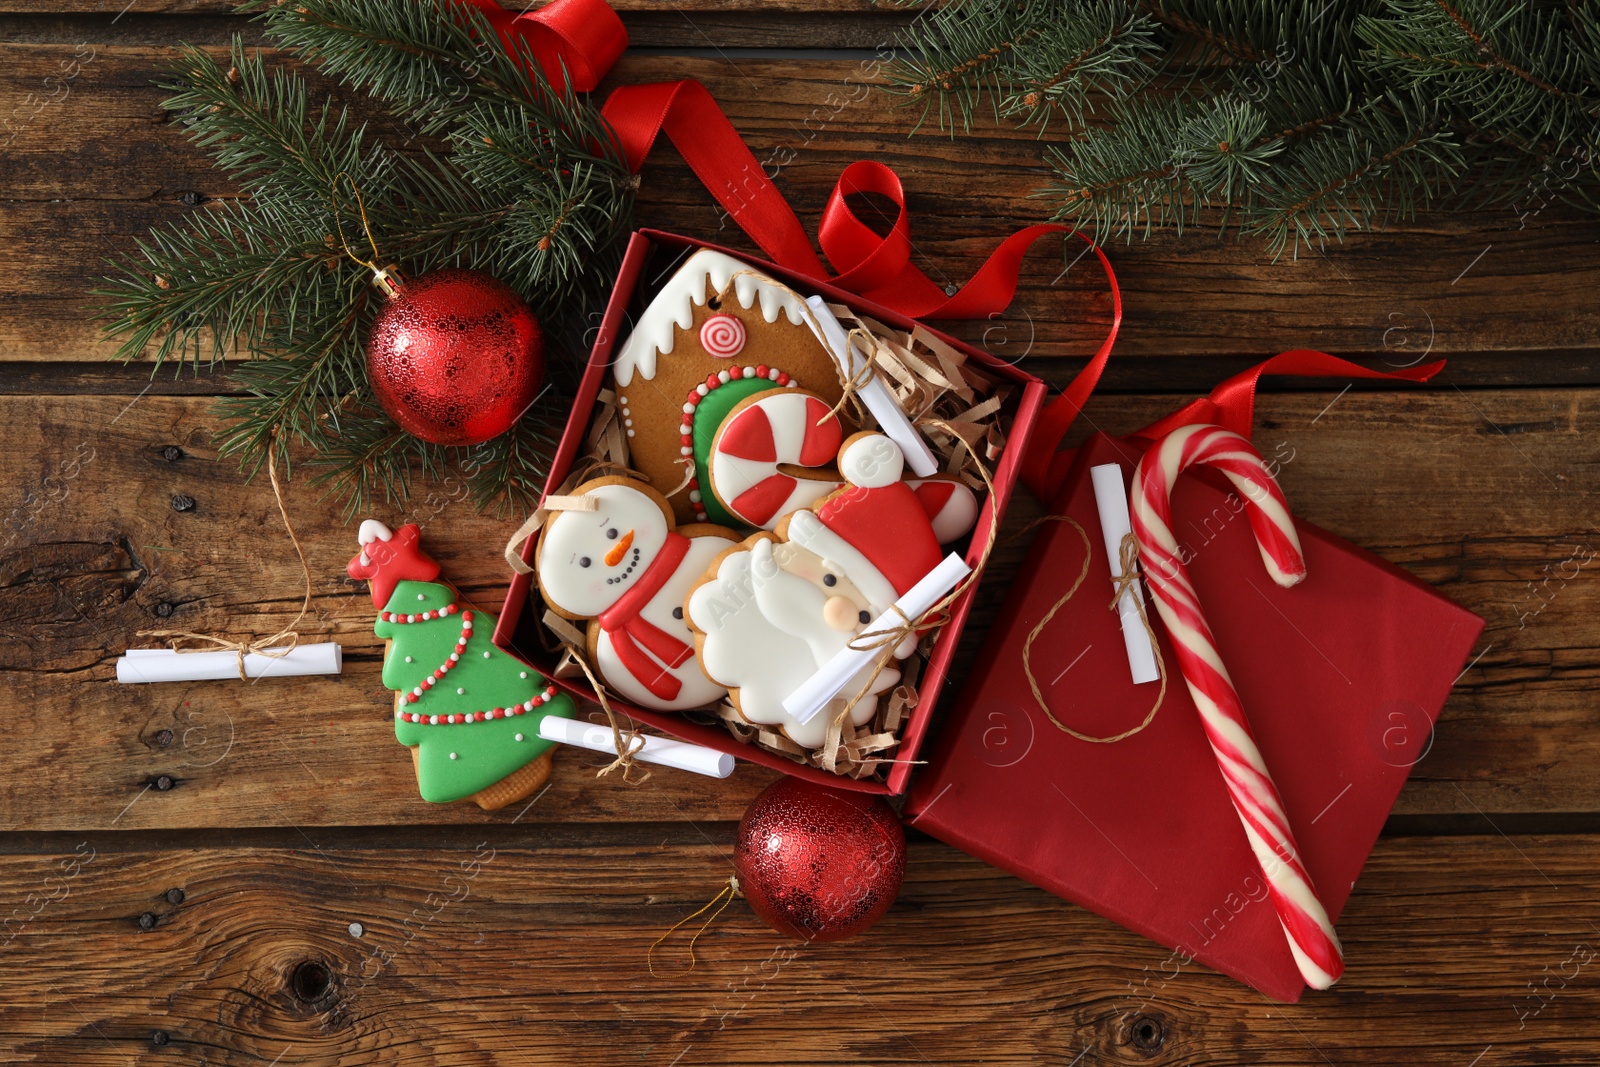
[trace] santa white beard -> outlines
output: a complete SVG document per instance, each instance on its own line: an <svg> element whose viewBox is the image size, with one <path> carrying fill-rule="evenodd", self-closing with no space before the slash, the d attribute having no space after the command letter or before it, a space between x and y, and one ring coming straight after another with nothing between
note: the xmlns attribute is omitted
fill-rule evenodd
<svg viewBox="0 0 1600 1067"><path fill-rule="evenodd" d="M752 548L725 555L713 579L698 587L688 600L689 619L704 635L699 652L707 676L732 690L740 715L753 724L775 726L799 745L815 749L824 743L829 725L866 682L872 670L870 662L833 702L806 723L798 723L784 708L782 702L855 636L855 631L841 631L828 625L822 615L827 595L815 585L778 567L769 540L760 540ZM900 671L885 666L849 713L850 721L858 727L870 721L877 709L878 695L899 683Z"/></svg>

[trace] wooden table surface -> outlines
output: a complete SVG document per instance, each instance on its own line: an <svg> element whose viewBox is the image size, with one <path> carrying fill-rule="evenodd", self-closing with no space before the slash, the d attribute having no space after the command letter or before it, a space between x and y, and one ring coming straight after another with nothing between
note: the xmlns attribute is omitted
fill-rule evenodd
<svg viewBox="0 0 1600 1067"><path fill-rule="evenodd" d="M163 119L153 79L179 40L217 47L248 25L215 1L80 0L0 0L0 109L20 132L0 156L0 358L0 656L8 734L0 807L0 1062L57 1064L424 1065L811 1063L1588 1065L1600 1061L1600 734L1596 482L1600 460L1600 222L1529 197L1522 209L1433 216L1286 261L1202 230L1111 248L1128 297L1124 338L1088 419L1112 433L1132 429L1281 348L1318 347L1381 367L1445 355L1451 366L1427 389L1270 391L1258 405L1257 442L1295 450L1282 478L1297 513L1384 555L1486 618L1488 626L1340 921L1349 967L1336 989L1285 1007L1198 965L1144 985L1169 952L942 844L914 835L901 899L872 933L846 944L799 946L780 940L737 903L705 934L693 973L659 981L646 971L647 946L725 881L736 820L773 775L745 763L724 783L662 771L637 788L594 776L600 757L562 752L551 788L522 811L423 804L393 732L368 594L343 576L355 531L320 494L296 482L287 494L316 577L311 634L345 644L343 676L295 681L119 687L112 662L143 627L272 633L297 611L300 579L266 486L216 458L212 398L233 388L227 371L176 376L112 364L84 307L98 265L152 225L179 220L231 191ZM939 280L967 275L997 235L1036 218L1041 149L1030 136L987 124L965 137L906 136L915 117L860 86L904 19L857 0L631 2L624 7L635 44L613 81L702 78L762 159L786 160L776 180L810 226L843 165L868 157L894 164L907 185L920 264ZM1086 263L1068 272L1038 253L1012 312L964 333L1058 385L1080 366L1107 324L1108 303ZM507 523L478 516L447 483L380 517L424 522L431 547L469 598L499 604ZM669 149L645 169L639 221L748 248ZM1017 563L1016 545L999 557L962 649L971 656ZM1007 525L1016 529L1040 509L1020 491ZM48 77L92 49L64 93Z"/></svg>

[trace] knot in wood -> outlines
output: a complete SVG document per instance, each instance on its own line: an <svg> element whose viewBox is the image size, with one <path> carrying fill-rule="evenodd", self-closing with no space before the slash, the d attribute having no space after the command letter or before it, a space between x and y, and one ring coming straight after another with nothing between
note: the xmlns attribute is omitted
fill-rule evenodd
<svg viewBox="0 0 1600 1067"><path fill-rule="evenodd" d="M296 999L304 1003L313 1003L326 997L334 990L334 980L332 972L326 964L318 960L304 960L294 967L289 976L288 984L291 992Z"/></svg>
<svg viewBox="0 0 1600 1067"><path fill-rule="evenodd" d="M1151 1053L1158 1051L1164 1040L1164 1029L1160 1019L1152 1015L1145 1014L1135 1017L1129 1025L1128 1038L1129 1043L1142 1052Z"/></svg>

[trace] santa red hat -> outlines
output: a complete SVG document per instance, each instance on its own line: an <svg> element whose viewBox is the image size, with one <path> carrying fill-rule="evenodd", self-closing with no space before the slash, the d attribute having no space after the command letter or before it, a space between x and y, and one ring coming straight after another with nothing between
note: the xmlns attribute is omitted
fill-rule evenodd
<svg viewBox="0 0 1600 1067"><path fill-rule="evenodd" d="M875 487L852 485L824 502L814 511L799 511L789 518L788 538L838 567L881 612L941 562L942 552L926 510L915 492L902 481Z"/></svg>

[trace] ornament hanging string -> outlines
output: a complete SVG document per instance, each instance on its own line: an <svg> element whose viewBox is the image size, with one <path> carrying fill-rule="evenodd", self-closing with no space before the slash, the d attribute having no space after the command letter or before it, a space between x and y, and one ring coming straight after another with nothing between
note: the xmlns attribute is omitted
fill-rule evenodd
<svg viewBox="0 0 1600 1067"><path fill-rule="evenodd" d="M1099 744L1115 743L1138 734L1150 725L1164 701L1168 682L1167 670L1155 633L1135 584L1139 577L1137 569L1138 543L1131 533L1124 536L1119 547L1119 572L1113 579L1114 594L1108 609L1113 611L1125 590L1133 593L1138 614L1153 649L1160 674L1160 689L1148 712L1139 724L1117 734L1103 737L1086 734L1064 724L1053 713L1031 668L1032 645L1057 614L1076 594L1088 575L1092 555L1089 538L1081 524L1067 516L1045 516L1024 528L1018 536L1045 522L1063 521L1071 525L1082 541L1084 548L1083 563L1075 580L1032 629L1024 643L1022 653L1023 672L1037 705L1050 722L1063 732L1082 741Z"/></svg>
<svg viewBox="0 0 1600 1067"><path fill-rule="evenodd" d="M312 578L304 551L287 512L276 468L276 432L271 435L267 452L268 475L280 515L302 569L304 581L304 592L301 607L294 619L276 634L263 640L239 641L218 635L179 630L140 630L137 636L167 639L174 652L183 653L209 651L213 649L179 648L179 642L187 640L204 642L236 653L240 680L249 680L245 667L246 654L276 659L285 657L296 648L299 640L297 628L309 610L313 589Z"/></svg>
<svg viewBox="0 0 1600 1067"><path fill-rule="evenodd" d="M373 275L373 283L381 288L388 295L392 296L397 268L380 266L382 254L376 243L360 189L348 173L341 171L334 179L332 186L332 210L334 225L343 251L352 260L370 270ZM372 260L363 259L352 250L343 232L338 199L340 179L348 183L355 197L362 226L374 256Z"/></svg>
<svg viewBox="0 0 1600 1067"><path fill-rule="evenodd" d="M679 978L691 973L697 965L695 946L699 938L721 913L741 892L737 876L730 875L728 880L706 904L674 925L653 943L647 951L647 966L652 977L659 979ZM653 962L653 955L657 948L680 928L714 906L717 910L711 914L693 935L688 945L689 966L683 970L669 974L658 974Z"/></svg>

